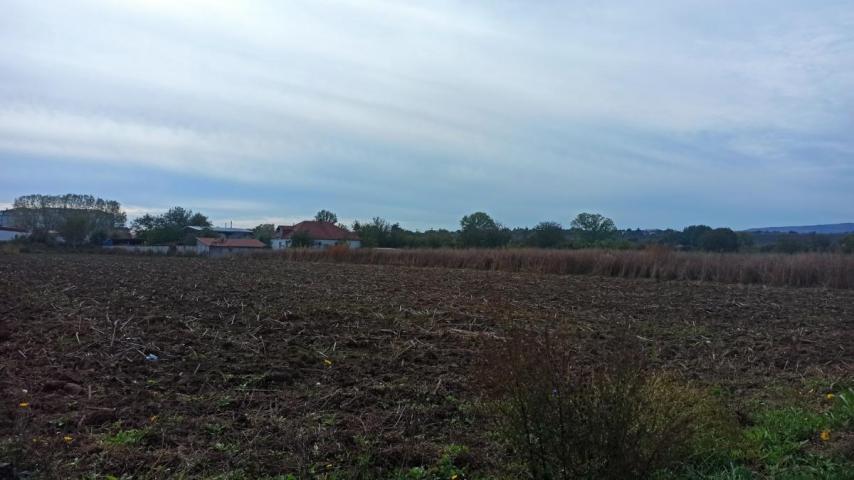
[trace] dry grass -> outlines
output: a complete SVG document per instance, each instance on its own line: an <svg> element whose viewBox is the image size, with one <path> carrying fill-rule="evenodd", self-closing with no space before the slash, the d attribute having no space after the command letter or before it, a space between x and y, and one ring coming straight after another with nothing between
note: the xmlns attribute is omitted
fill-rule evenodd
<svg viewBox="0 0 854 480"><path fill-rule="evenodd" d="M668 251L664 249L653 249L630 251L596 250L568 250L506 249L482 250L423 249L401 250L367 249L351 250L333 249L327 250L294 249L276 254L290 261L338 262L419 267L457 268L568 275L593 275L664 280L685 280L801 287L854 288L854 256L837 254L809 253L791 255L773 254L722 254Z"/></svg>

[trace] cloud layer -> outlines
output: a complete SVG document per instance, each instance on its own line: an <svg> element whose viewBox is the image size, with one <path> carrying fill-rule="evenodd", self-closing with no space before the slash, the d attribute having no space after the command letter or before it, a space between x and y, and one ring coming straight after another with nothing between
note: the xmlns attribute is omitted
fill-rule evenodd
<svg viewBox="0 0 854 480"><path fill-rule="evenodd" d="M462 214L482 208L511 226L551 219L565 222L580 210L597 210L614 217L623 226L679 226L698 222L738 226L851 221L854 188L854 7L844 1L683 2L624 3L491 1L483 2L355 0L264 2L150 1L12 2L6 2L0 31L0 203L24 193L79 191L110 197L143 210L181 204L242 225L261 219L295 219L326 207L349 219L380 215L412 227L453 226Z"/></svg>

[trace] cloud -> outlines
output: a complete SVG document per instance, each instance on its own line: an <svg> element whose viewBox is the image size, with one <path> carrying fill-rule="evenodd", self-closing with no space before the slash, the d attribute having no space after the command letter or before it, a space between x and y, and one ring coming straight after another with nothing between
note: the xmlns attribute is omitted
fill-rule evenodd
<svg viewBox="0 0 854 480"><path fill-rule="evenodd" d="M506 224L525 224L580 208L605 209L624 222L673 225L704 215L721 222L766 223L773 209L796 212L787 224L809 214L827 218L841 215L799 180L835 192L853 180L851 163L854 93L854 8L843 1L673 2L640 5L635 2L421 2L381 0L307 0L240 2L87 0L70 5L14 0L7 3L0 32L0 166L17 171L24 162L62 162L70 168L130 169L183 182L145 198L141 192L126 192L138 204L172 205L188 191L211 200L206 184L235 185L223 198L246 200L210 207L234 218L259 219L273 214L263 205L295 209L281 218L312 211L310 204L353 206L352 217L400 215L406 225L455 224L458 216L474 207L502 213ZM704 201L695 211L669 214L666 197L692 194ZM734 190L751 187L759 196L737 213L728 210ZM854 194L834 193L832 201L854 201ZM105 186L93 180L89 188L96 193ZM818 210L810 213L798 207L809 204Z"/></svg>

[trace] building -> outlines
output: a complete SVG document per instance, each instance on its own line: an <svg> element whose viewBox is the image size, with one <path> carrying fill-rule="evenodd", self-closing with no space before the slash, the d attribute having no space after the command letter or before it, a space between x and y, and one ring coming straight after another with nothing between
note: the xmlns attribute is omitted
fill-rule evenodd
<svg viewBox="0 0 854 480"><path fill-rule="evenodd" d="M27 237L29 234L25 230L11 227L0 226L0 242L10 241L19 238Z"/></svg>
<svg viewBox="0 0 854 480"><path fill-rule="evenodd" d="M16 209L8 209L0 211L0 227L9 227L13 228L17 227L18 219L16 215Z"/></svg>
<svg viewBox="0 0 854 480"><path fill-rule="evenodd" d="M294 236L307 238L311 243L311 248L327 248L336 245L346 245L351 249L361 248L361 242L358 235L332 223L316 221L304 221L292 226L279 226L274 237L271 241L271 247L275 250L291 248L293 244Z"/></svg>
<svg viewBox="0 0 854 480"><path fill-rule="evenodd" d="M251 229L219 227L210 227L188 226L184 228L187 234L199 235L202 234L213 234L219 237L231 239L248 239L252 238L253 233Z"/></svg>
<svg viewBox="0 0 854 480"><path fill-rule="evenodd" d="M199 237L196 240L196 251L199 255L214 256L221 256L247 254L259 252L263 250L266 246L263 242L253 239L244 238L238 239Z"/></svg>

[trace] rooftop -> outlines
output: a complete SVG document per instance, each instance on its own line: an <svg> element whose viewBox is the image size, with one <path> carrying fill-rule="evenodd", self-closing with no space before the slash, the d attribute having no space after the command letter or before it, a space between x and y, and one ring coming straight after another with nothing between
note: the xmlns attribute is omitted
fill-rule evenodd
<svg viewBox="0 0 854 480"><path fill-rule="evenodd" d="M244 233L251 234L253 230L249 229L240 228L220 227L209 227L191 226L187 226L186 229L197 231L210 231L218 233Z"/></svg>
<svg viewBox="0 0 854 480"><path fill-rule="evenodd" d="M329 222L313 221L304 221L292 226L279 226L277 229L277 238L288 239L297 233L306 234L314 240L359 240L359 236L356 234Z"/></svg>

